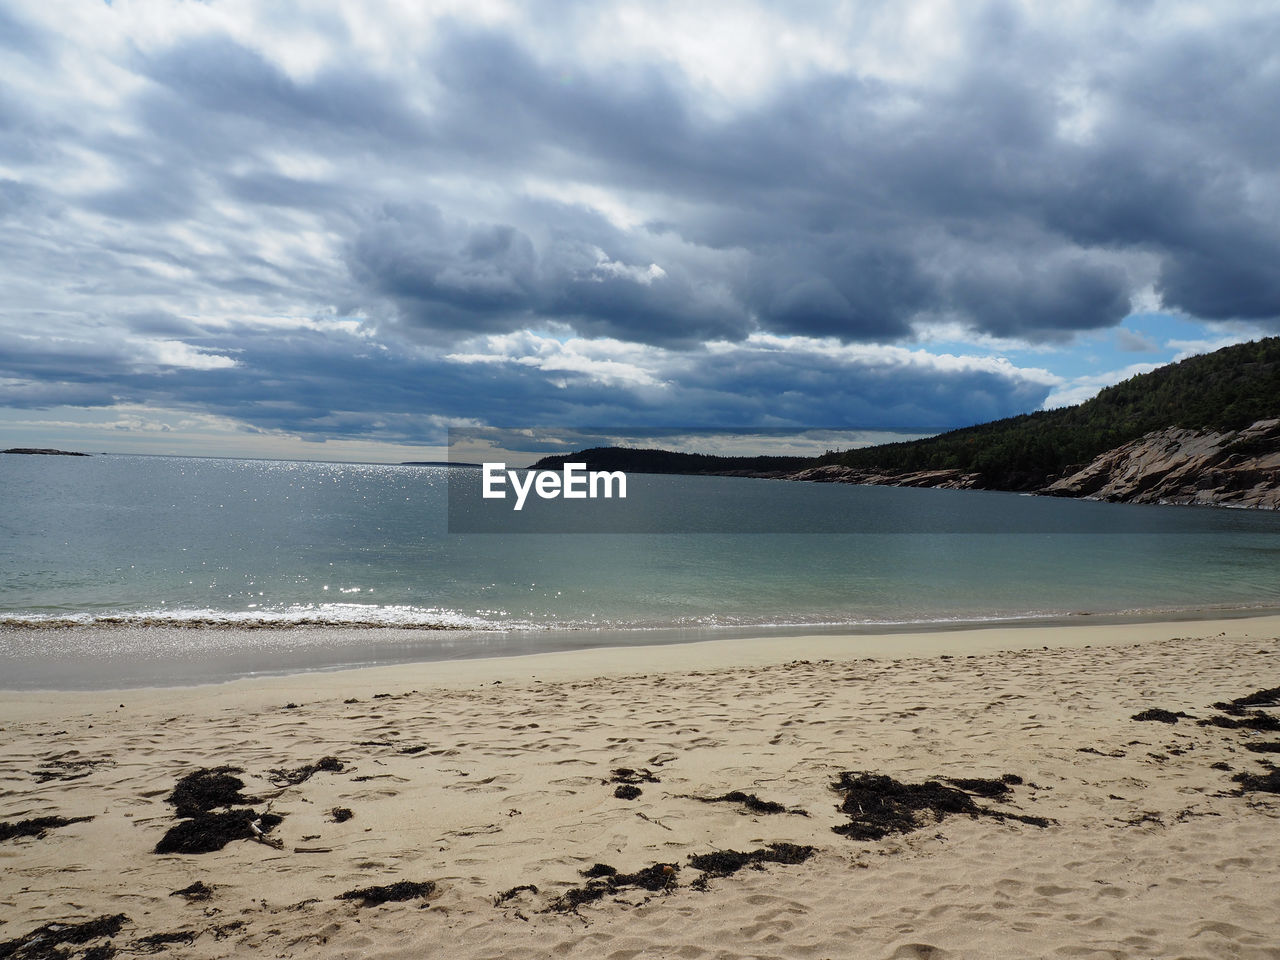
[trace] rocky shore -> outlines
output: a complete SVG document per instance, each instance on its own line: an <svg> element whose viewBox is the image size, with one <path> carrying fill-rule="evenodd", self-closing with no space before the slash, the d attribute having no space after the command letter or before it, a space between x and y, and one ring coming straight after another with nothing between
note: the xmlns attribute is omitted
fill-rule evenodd
<svg viewBox="0 0 1280 960"><path fill-rule="evenodd" d="M1280 510L1280 419L1259 420L1242 430L1221 432L1172 428L1153 432L1099 455L1092 462L1073 467L1060 477L1047 477L1028 491L1044 495L1122 502L1207 505ZM828 465L798 471L742 474L798 481L960 489L1006 489L981 474L956 470L937 470L897 473Z"/></svg>
<svg viewBox="0 0 1280 960"><path fill-rule="evenodd" d="M1199 431L1172 428L1152 433L1100 455L1094 461L1046 486L1041 492L1056 496L1078 497L1121 502L1193 504L1280 509L1280 419L1259 420L1243 430L1223 432Z"/></svg>

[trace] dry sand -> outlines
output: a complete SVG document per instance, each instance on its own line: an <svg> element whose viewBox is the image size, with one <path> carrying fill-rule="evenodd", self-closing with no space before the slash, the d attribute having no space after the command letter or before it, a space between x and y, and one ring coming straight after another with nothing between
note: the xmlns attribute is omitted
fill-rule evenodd
<svg viewBox="0 0 1280 960"><path fill-rule="evenodd" d="M1215 717L1211 704L1280 684L1280 617L1191 623L991 630L913 637L793 638L396 667L179 689L86 693L5 693L0 701L0 822L52 815L94 818L0 843L0 956L46 956L22 938L47 923L125 914L111 942L124 956L160 949L175 957L721 958L1280 958L1280 795L1236 792L1235 772L1263 772L1266 755L1242 747L1280 734L1130 719L1150 707ZM1022 777L1005 801L977 798L978 805L1056 821L1048 826L963 814L876 841L842 837L833 780L843 771L871 771L914 783L940 777ZM159 855L151 851L176 821L167 797L181 775L216 764L238 766L255 809L285 816L271 833L282 848L242 839L214 853ZM578 872L600 861L626 872L671 863L669 890L622 889L568 912L545 912L557 895L586 882ZM803 864L769 863L695 886L689 856L719 850L751 851L779 842L816 847ZM345 890L400 881L434 881L431 897L369 907L334 898ZM738 790L808 813L763 814L694 800ZM268 773L333 756L344 765L293 786L273 786ZM653 774L635 800L615 798L611 772L620 766ZM108 956L104 938L64 946L72 956ZM213 890L204 902L170 895L198 880ZM498 894L525 883L537 887L495 906ZM350 808L352 819L333 823L332 808Z"/></svg>

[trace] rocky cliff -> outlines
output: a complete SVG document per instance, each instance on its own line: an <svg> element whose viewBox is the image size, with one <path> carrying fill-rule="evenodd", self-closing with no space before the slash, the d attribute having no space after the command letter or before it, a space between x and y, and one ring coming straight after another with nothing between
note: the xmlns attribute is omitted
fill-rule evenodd
<svg viewBox="0 0 1280 960"><path fill-rule="evenodd" d="M1259 420L1243 430L1223 432L1174 428L1153 432L1098 456L1090 463L1063 476L1040 491L1045 494L1123 502L1193 504L1280 509L1280 419Z"/></svg>
<svg viewBox="0 0 1280 960"><path fill-rule="evenodd" d="M1243 430L1220 432L1174 428L1156 431L1100 455L1087 465L1071 468L1061 479L1035 485L1033 493L1121 502L1187 504L1280 509L1280 419L1259 420ZM743 474L801 481L958 489L1010 489L981 474L952 470L935 470L897 473L830 465L789 472Z"/></svg>

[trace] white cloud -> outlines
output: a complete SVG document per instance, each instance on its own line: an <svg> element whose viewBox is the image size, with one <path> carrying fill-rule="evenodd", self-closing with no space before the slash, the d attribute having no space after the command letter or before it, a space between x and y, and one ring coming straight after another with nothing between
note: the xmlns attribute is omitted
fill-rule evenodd
<svg viewBox="0 0 1280 960"><path fill-rule="evenodd" d="M724 341L706 344L709 351L723 356L738 351L758 350L766 352L807 353L856 366L898 367L935 370L941 372L982 372L1049 385L1061 384L1062 378L1041 367L1019 367L1006 357L989 355L957 355L949 353L932 353L922 348L913 350L902 346L874 344L845 344L834 338L820 338L753 333L740 345Z"/></svg>
<svg viewBox="0 0 1280 960"><path fill-rule="evenodd" d="M1149 372L1163 365L1159 363L1138 363L1116 370L1060 381L1060 386L1047 397L1042 406L1045 410L1074 405L1092 398L1103 388L1119 383L1136 375Z"/></svg>
<svg viewBox="0 0 1280 960"><path fill-rule="evenodd" d="M1171 339L1167 341L1166 346L1178 352L1172 359L1174 363L1190 357L1211 352L1233 345L1251 341L1260 335L1255 331L1230 333L1219 337L1193 340Z"/></svg>
<svg viewBox="0 0 1280 960"><path fill-rule="evenodd" d="M525 331L519 333L486 337L468 344L469 349L444 355L447 361L464 364L518 364L551 373L560 372L577 374L589 381L603 385L642 386L660 386L662 382L655 374L668 355L667 351L610 339L590 340L583 338L560 339Z"/></svg>
<svg viewBox="0 0 1280 960"><path fill-rule="evenodd" d="M167 367L195 370L211 370L231 368L237 366L237 361L231 357L208 352L181 341L171 340L133 340L131 345L140 356L151 362Z"/></svg>

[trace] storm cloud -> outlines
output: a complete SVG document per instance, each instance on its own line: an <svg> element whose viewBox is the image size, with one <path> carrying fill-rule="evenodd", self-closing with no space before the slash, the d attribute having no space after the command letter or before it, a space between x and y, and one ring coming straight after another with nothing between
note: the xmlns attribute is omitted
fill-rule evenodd
<svg viewBox="0 0 1280 960"><path fill-rule="evenodd" d="M1052 371L1054 351L1114 329L1123 350L1152 340L1119 327L1142 304L1208 327L1280 330L1280 131L1275 70L1280 20L1265 4L1098 4L1063 10L1010 3L845 6L485 4L438 15L415 9L171 2L146 7L8 3L0 17L0 253L0 404L17 409L155 404L230 418L256 429L433 443L446 421L953 426L1038 408L1066 377Z"/></svg>

